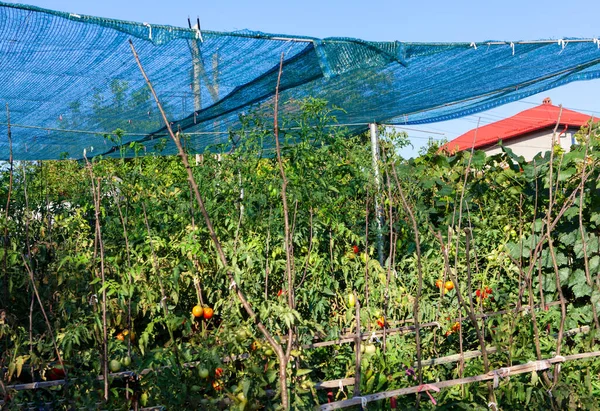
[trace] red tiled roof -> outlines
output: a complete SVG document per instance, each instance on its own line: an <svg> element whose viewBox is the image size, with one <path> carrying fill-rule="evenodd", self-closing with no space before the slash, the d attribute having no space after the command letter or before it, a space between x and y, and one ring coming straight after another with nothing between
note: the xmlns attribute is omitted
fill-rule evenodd
<svg viewBox="0 0 600 411"><path fill-rule="evenodd" d="M439 149L449 153L453 153L474 147L476 149L494 144L501 140L505 141L531 132L549 127L555 127L558 118L560 107L549 104L542 104L542 105L523 111L511 117L469 131L444 145ZM563 108L560 120L560 126L565 126L580 127L589 121L591 117L587 115Z"/></svg>

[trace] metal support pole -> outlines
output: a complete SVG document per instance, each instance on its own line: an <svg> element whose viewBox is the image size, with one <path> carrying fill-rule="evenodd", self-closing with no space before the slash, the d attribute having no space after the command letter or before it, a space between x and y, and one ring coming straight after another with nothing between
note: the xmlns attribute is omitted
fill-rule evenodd
<svg viewBox="0 0 600 411"><path fill-rule="evenodd" d="M384 262L383 245L382 227L384 223L383 211L381 207L380 197L381 191L381 176L379 168L379 160L380 156L379 151L379 137L377 123L369 123L371 142L372 158L372 162L375 179L377 190L375 197L375 206L377 225L377 241L378 257L379 263L383 266Z"/></svg>

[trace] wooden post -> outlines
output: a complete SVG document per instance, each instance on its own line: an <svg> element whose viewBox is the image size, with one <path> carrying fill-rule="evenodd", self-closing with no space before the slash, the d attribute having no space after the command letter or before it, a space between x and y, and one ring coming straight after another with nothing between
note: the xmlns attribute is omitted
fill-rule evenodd
<svg viewBox="0 0 600 411"><path fill-rule="evenodd" d="M355 369L355 375L354 390L353 397L361 396L360 395L361 369L361 346L362 340L360 318L360 302L357 297L356 292L353 292L356 303L355 304L356 331L355 336Z"/></svg>
<svg viewBox="0 0 600 411"><path fill-rule="evenodd" d="M370 123L369 125L371 141L372 158L372 162L377 190L375 197L375 205L377 224L377 241L378 259L381 266L384 264L383 243L382 231L383 221L383 213L380 200L381 184L381 176L379 168L379 135L376 123Z"/></svg>

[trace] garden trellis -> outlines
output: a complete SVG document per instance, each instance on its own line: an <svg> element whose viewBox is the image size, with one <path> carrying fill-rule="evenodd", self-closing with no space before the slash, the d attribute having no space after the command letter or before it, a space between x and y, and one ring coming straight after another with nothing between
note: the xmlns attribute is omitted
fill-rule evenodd
<svg viewBox="0 0 600 411"><path fill-rule="evenodd" d="M239 128L240 117L273 98L280 54L285 54L281 91L283 101L313 97L322 98L345 110L337 119L355 132L365 131L370 123L419 124L445 120L475 113L577 80L587 80L599 77L600 50L596 39L573 39L538 41L485 41L468 43L412 43L399 41L377 42L346 38L319 38L285 35L275 35L246 30L227 33L146 23L135 23L47 10L31 6L0 3L0 100L11 107L14 138L14 158L18 160L82 158L84 148L88 156L105 155L118 156L122 146L136 141L144 145L141 154L160 150L163 154L175 153L175 146L167 139L167 147L162 146L161 139L168 136L129 50L128 40L132 39L176 130L181 130L191 136L188 148L198 152L217 144L229 144L229 130ZM117 142L104 137L118 128L126 133ZM8 145L2 140L0 158L8 160ZM0 134L5 135L6 118L0 114ZM125 154L132 156L135 150L129 149Z"/></svg>
<svg viewBox="0 0 600 411"><path fill-rule="evenodd" d="M359 405L386 408L381 399L417 394L400 400L405 407L436 398L450 405L457 393L451 387L462 386L460 399L490 406L529 404L533 391L538 406L595 404L591 380L596 384L600 253L597 191L600 132L592 123L576 137L582 145L566 155L557 148L527 164L508 149L493 158L476 151L446 158L433 149L414 160L399 159L393 145L407 143L393 134L378 140L376 124L418 124L468 114L571 81L597 78L600 55L597 39L449 44L380 43L349 39L320 39L250 32L222 33L178 28L102 19L1 3L0 7L1 97L7 101L5 154L11 166L0 175L8 181L4 228L2 292L0 370L11 385L0 384L0 392L10 406L13 394L38 400L72 395L69 405L97 403L115 407L145 405L151 392L155 404L195 406L286 407L333 409ZM586 369L589 381L569 385L578 366ZM531 375L531 385L521 380L511 390L509 375ZM210 149L221 155L198 156L192 165L188 156ZM26 367L32 382L13 383ZM86 161L41 161L34 165L26 160L81 159ZM371 141L358 134L370 129ZM29 335L24 323L28 307ZM38 305L46 322L39 322Z"/></svg>

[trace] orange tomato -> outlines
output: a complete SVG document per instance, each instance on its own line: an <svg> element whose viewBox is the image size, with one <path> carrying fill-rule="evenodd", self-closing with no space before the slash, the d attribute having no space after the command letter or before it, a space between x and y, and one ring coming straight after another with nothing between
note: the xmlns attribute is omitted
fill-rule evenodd
<svg viewBox="0 0 600 411"><path fill-rule="evenodd" d="M204 319L208 320L208 319L212 318L214 312L212 308L208 307L205 307L203 311L203 315Z"/></svg>
<svg viewBox="0 0 600 411"><path fill-rule="evenodd" d="M223 383L217 380L212 383L212 387L217 391L221 391L223 388Z"/></svg>
<svg viewBox="0 0 600 411"><path fill-rule="evenodd" d="M442 280L437 280L435 284L437 288L442 288L444 283L443 282Z"/></svg>
<svg viewBox="0 0 600 411"><path fill-rule="evenodd" d="M197 305L193 307L192 312L192 313L196 318L201 317L203 316L204 310L202 306L198 305Z"/></svg>
<svg viewBox="0 0 600 411"><path fill-rule="evenodd" d="M380 317L377 321L377 323L380 328L384 328L385 324L385 320L384 317Z"/></svg>
<svg viewBox="0 0 600 411"><path fill-rule="evenodd" d="M460 328L460 324L459 322L455 322L452 327L452 331L458 331Z"/></svg>
<svg viewBox="0 0 600 411"><path fill-rule="evenodd" d="M445 286L445 289L449 291L453 289L454 287L454 285L452 281L447 281L444 286Z"/></svg>
<svg viewBox="0 0 600 411"><path fill-rule="evenodd" d="M116 335L116 339L118 339L120 341L124 341L125 339L125 337L123 333L121 332Z"/></svg>

